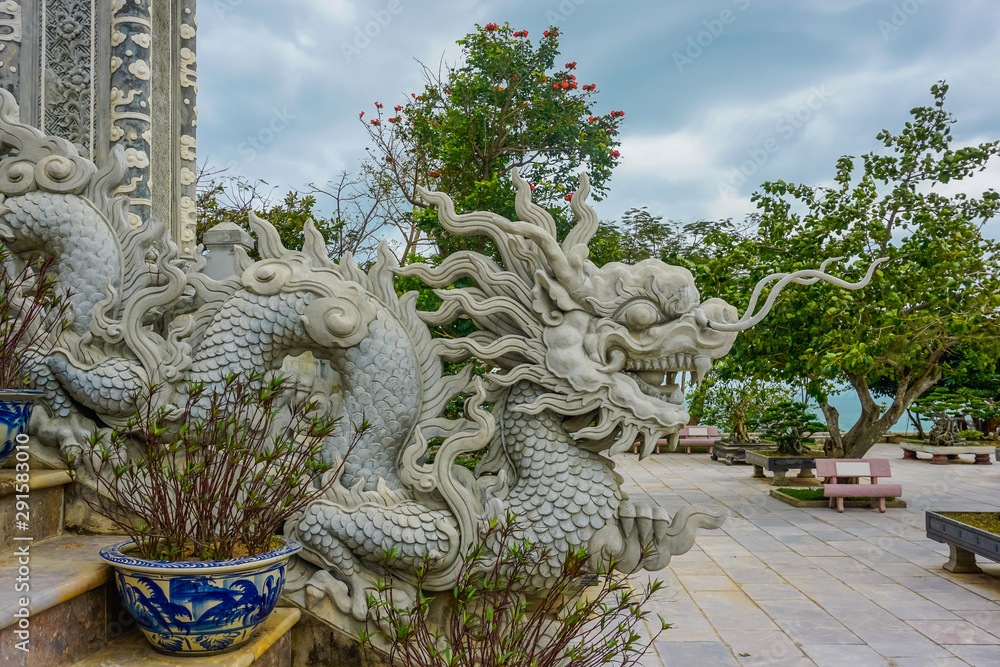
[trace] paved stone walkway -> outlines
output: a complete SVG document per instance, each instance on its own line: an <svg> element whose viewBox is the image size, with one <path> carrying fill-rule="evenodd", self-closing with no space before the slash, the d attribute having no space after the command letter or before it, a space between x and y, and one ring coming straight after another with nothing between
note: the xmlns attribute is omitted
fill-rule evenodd
<svg viewBox="0 0 1000 667"><path fill-rule="evenodd" d="M687 504L728 507L732 514L720 530L701 531L691 552L674 558L668 568L652 575L666 582L649 607L674 626L658 636L655 655L647 654L643 667L815 666L820 667L1000 666L1000 565L978 557L984 575L952 574L941 567L947 558L948 546L926 539L924 510L1000 510L1000 465L972 465L971 461L932 466L928 460L904 460L897 445L876 445L867 457L891 459L894 482L902 483L907 509L888 509L885 515L870 509L798 509L769 497L770 480L751 479L752 466L711 461L707 454L663 453L639 462L634 455L620 456L618 469L626 478L625 488L634 501L654 502L672 512Z"/></svg>

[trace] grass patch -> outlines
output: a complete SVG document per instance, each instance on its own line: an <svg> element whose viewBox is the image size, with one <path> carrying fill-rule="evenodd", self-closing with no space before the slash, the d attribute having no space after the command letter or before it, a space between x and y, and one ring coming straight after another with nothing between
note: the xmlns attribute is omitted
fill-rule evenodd
<svg viewBox="0 0 1000 667"><path fill-rule="evenodd" d="M938 512L941 515L991 533L1000 535L1000 513L996 512Z"/></svg>
<svg viewBox="0 0 1000 667"><path fill-rule="evenodd" d="M827 500L824 494L823 488L809 487L805 488L801 487L781 487L778 491L795 499L804 501ZM870 501L869 497L847 497L845 501ZM887 497L886 501L895 501L896 497ZM998 527L1000 527L1000 521L998 521ZM964 521L962 518L957 520Z"/></svg>

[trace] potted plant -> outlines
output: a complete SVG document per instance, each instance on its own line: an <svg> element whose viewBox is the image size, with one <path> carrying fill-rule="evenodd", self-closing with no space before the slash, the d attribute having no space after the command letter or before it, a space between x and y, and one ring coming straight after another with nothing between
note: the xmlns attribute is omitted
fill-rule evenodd
<svg viewBox="0 0 1000 667"><path fill-rule="evenodd" d="M755 476L762 477L765 469L774 472L773 484L778 485L784 484L787 471L793 469L800 469L799 477L811 478L815 476L810 471L815 465L814 459L819 454L807 450L804 446L814 432L824 429L825 425L817 421L815 415L806 412L807 404L800 402L786 400L771 406L761 417L764 437L777 444L775 451L746 451L746 460L755 466Z"/></svg>
<svg viewBox="0 0 1000 667"><path fill-rule="evenodd" d="M27 430L34 401L46 395L44 391L31 389L30 378L32 366L52 349L61 333L70 325L67 315L70 292L56 290L56 280L52 270L56 259L52 256L45 258L33 257L21 264L5 245L0 242L0 268L3 284L0 294L0 467L8 459Z"/></svg>
<svg viewBox="0 0 1000 667"><path fill-rule="evenodd" d="M342 462L323 463L323 440L334 432L336 421L325 416L316 403L291 398L280 375L267 380L260 372L245 378L230 375L220 387L190 384L183 408L157 404L158 388L153 386L134 399L135 411L125 428L93 434L87 453L97 476L96 500L84 499L91 507L116 525L132 539L103 549L100 555L116 569L116 582L123 602L155 649L177 655L208 655L244 645L274 608L284 584L286 562L302 545L274 534L286 520L336 483ZM357 443L367 425L356 430L350 447Z"/></svg>
<svg viewBox="0 0 1000 667"><path fill-rule="evenodd" d="M749 432L760 427L762 415L771 407L777 403L791 398L790 388L779 383L756 381L739 374L739 370L724 360L716 366L699 386L692 397L689 412L699 423L715 425L729 433L715 444L711 456L712 460L722 459L728 466L737 461L745 461L745 452L773 448L773 444L761 442L759 438Z"/></svg>

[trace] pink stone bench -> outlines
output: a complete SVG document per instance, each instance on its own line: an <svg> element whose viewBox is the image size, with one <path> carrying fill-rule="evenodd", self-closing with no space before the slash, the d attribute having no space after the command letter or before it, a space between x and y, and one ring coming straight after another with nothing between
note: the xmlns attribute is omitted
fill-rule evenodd
<svg viewBox="0 0 1000 667"><path fill-rule="evenodd" d="M879 478L891 477L889 460L883 459L829 459L815 458L816 475L828 478L824 486L824 496L830 499L829 506L833 508L835 499L837 511L842 513L844 509L843 502L845 497L866 497L871 499L871 506L873 509L878 498L880 512L885 513L885 498L890 497L899 497L902 493L901 484L878 484ZM868 477L872 480L870 484L856 483L846 483L847 478Z"/></svg>
<svg viewBox="0 0 1000 667"><path fill-rule="evenodd" d="M709 455L713 453L713 447L715 443L721 439L718 433L718 427L713 425L699 425L695 426L685 426L678 431L678 446L684 446L685 453L690 454L690 447L699 445L707 446ZM661 438L655 443L655 453L659 454L661 445L665 446L669 444L669 439ZM638 451L639 444L638 442L633 445L632 449L633 453Z"/></svg>

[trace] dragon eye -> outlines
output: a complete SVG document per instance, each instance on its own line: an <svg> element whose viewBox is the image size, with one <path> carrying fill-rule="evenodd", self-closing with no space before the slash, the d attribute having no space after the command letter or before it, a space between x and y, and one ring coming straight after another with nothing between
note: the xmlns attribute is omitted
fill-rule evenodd
<svg viewBox="0 0 1000 667"><path fill-rule="evenodd" d="M631 329L645 329L661 321L662 315L656 307L649 302L644 302L640 301L627 304L619 310L615 318L619 322L624 324Z"/></svg>

